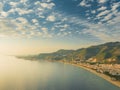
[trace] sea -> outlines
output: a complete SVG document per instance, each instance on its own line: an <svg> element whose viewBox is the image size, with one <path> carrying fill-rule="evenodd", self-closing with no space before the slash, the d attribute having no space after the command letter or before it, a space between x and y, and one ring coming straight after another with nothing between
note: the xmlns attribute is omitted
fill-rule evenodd
<svg viewBox="0 0 120 90"><path fill-rule="evenodd" d="M0 90L120 90L120 88L112 84L100 77L86 70L79 67L74 66L66 64L55 62L50 62L42 60L43 61L37 61L39 60L33 61L29 60L19 59L14 56L2 55L0 55Z"/></svg>

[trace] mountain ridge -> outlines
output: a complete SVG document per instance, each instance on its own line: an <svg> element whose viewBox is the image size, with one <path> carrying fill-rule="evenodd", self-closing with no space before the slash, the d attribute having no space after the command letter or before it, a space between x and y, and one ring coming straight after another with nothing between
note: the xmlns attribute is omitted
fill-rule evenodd
<svg viewBox="0 0 120 90"><path fill-rule="evenodd" d="M99 63L97 62L102 63L120 63L120 42L110 42L106 43L98 45L91 46L86 48L82 48L75 50L69 50L61 49L55 52L51 53L43 53L36 55L31 56L27 56L23 57L26 59L37 60L54 60L58 61L60 60L73 61L71 60L75 61L73 60L77 61L75 60L80 61L95 62Z"/></svg>

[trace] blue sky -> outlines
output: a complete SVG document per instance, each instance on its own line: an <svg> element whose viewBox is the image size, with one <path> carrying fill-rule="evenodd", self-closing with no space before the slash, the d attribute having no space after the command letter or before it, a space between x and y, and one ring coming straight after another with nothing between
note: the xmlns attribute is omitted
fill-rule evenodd
<svg viewBox="0 0 120 90"><path fill-rule="evenodd" d="M48 50L48 52L53 50L53 51L61 48L70 49L74 49L88 46L101 43L113 41L120 41L119 37L120 35L120 1L118 0L0 0L0 42L3 44L7 44L6 47L10 44L12 46L16 45L17 46L21 45L21 49L27 43L35 42L34 43L33 47L31 45L31 48L38 46L42 44L47 44L45 48L44 46L42 48L46 49L47 45L50 43L54 44L50 46L51 50ZM57 44L58 42L60 46L58 48L54 48ZM18 44L18 42L22 43L23 44ZM1 45L1 49L3 45Z"/></svg>

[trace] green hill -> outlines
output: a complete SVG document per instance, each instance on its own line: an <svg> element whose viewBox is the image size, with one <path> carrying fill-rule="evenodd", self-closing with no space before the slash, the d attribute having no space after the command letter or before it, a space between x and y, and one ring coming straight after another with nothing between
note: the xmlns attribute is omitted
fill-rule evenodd
<svg viewBox="0 0 120 90"><path fill-rule="evenodd" d="M26 59L39 60L62 60L71 61L75 60L80 61L95 62L104 63L120 63L120 42L110 42L108 43L103 44L99 45L93 46L87 48L83 48L76 50L66 50L62 49L52 53L45 53L37 55L23 57Z"/></svg>

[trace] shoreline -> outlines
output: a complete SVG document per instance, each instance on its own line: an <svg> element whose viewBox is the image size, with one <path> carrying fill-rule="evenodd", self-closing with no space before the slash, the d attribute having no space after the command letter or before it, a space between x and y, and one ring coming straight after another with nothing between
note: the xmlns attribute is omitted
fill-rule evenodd
<svg viewBox="0 0 120 90"><path fill-rule="evenodd" d="M67 62L63 62L61 63L72 65L78 67L79 67L88 71L102 78L112 84L120 88L120 82L118 81L112 81L114 80L110 79L112 78L104 74L96 72L96 71L86 67L82 66L79 64L75 64Z"/></svg>

